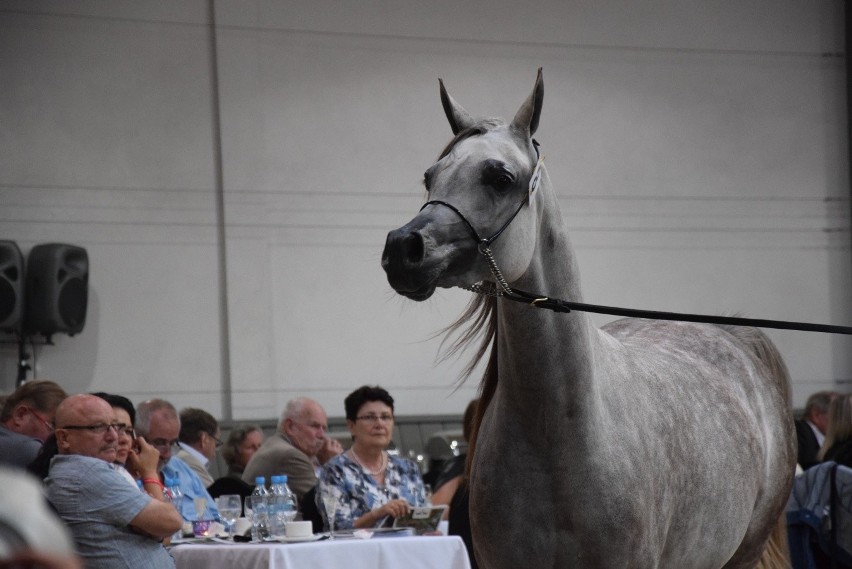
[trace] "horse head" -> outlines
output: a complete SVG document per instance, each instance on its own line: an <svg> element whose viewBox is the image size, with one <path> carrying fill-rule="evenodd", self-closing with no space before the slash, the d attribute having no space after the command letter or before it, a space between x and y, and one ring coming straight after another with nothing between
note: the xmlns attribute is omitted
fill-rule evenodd
<svg viewBox="0 0 852 569"><path fill-rule="evenodd" d="M540 68L533 90L510 124L498 119L476 120L449 95L439 80L441 99L454 136L436 162L426 170L423 178L429 199L417 215L403 227L388 233L381 263L390 284L399 294L418 301L428 299L437 287L469 286L491 278L488 263L477 254L483 246L492 247L504 276L510 283L523 274L531 260L536 244L536 207L535 192L540 174L540 161L537 147L532 137L538 126L543 97L542 73Z"/></svg>

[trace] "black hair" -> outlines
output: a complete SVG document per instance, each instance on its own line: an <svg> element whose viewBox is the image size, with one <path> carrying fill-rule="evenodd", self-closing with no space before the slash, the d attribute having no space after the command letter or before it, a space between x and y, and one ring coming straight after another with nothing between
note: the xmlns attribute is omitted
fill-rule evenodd
<svg viewBox="0 0 852 569"><path fill-rule="evenodd" d="M127 398L120 395L101 392L96 392L91 394L105 400L111 407L125 410L129 415L131 424L128 426L133 427L135 423L136 413L133 403Z"/></svg>
<svg viewBox="0 0 852 569"><path fill-rule="evenodd" d="M367 386L365 385L357 389L348 395L344 402L346 418L351 421L355 421L359 411L364 404L375 401L380 401L386 404L393 413L394 405L394 400L386 390L378 386Z"/></svg>
<svg viewBox="0 0 852 569"><path fill-rule="evenodd" d="M209 413L201 409L195 408L183 408L180 413L180 427L179 440L187 444L196 444L201 438L201 433L205 432L209 435L215 437L219 428L218 423L214 417Z"/></svg>

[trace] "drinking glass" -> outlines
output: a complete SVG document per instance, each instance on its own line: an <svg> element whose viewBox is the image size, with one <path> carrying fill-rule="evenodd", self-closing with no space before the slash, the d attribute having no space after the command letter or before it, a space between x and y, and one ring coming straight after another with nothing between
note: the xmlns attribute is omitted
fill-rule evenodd
<svg viewBox="0 0 852 569"><path fill-rule="evenodd" d="M265 496L248 496L245 500L245 509L246 517L250 519L252 523L252 541L263 541L269 537L269 525L267 504Z"/></svg>
<svg viewBox="0 0 852 569"><path fill-rule="evenodd" d="M242 503L241 496L232 494L233 495L221 495L216 500L217 506L219 510L221 518L225 524L230 538L233 539L235 531L235 523L241 512L241 507Z"/></svg>
<svg viewBox="0 0 852 569"><path fill-rule="evenodd" d="M323 505L327 515L330 535L329 534L329 539L334 540L334 522L338 501L337 497L332 493L322 493L322 499Z"/></svg>

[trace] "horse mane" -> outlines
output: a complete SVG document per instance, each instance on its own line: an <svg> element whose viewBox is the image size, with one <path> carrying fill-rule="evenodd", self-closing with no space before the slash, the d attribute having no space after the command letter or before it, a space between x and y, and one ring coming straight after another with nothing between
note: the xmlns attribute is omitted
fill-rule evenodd
<svg viewBox="0 0 852 569"><path fill-rule="evenodd" d="M445 337L441 344L442 359L446 359L458 353L479 339L479 345L460 375L458 382L462 383L469 377L488 353L488 360L479 387L479 402L476 408L469 437L465 468L465 479L469 474L479 429L483 417L496 389L498 376L497 351L497 297L476 294L471 299L466 308L453 323L436 333ZM444 343L457 332L460 333L445 351Z"/></svg>
<svg viewBox="0 0 852 569"><path fill-rule="evenodd" d="M471 428L465 464L464 485L469 476L479 429L485 412L496 390L498 377L497 348L497 297L475 294L462 313L453 323L437 332L435 336L444 335L445 337L441 344L442 359L446 359L458 353L481 336L481 341L473 356L460 375L459 382L463 383L491 350L488 361L479 385L479 399ZM474 124L458 132L449 142L439 155L438 160L447 156L458 143L465 139L484 134L506 123L500 119L489 118L479 120ZM455 332L461 332L447 350L443 351L444 344Z"/></svg>

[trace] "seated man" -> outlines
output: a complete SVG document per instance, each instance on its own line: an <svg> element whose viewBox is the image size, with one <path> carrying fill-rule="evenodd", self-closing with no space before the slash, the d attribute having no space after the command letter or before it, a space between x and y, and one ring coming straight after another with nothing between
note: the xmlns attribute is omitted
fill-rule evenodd
<svg viewBox="0 0 852 569"><path fill-rule="evenodd" d="M43 443L53 431L53 422L56 408L67 396L66 392L57 384L51 381L29 381L16 389L6 400L0 414L0 463L24 468L35 459Z"/></svg>
<svg viewBox="0 0 852 569"><path fill-rule="evenodd" d="M219 512L213 499L207 491L202 481L185 462L171 454L177 447L180 430L180 419L174 405L162 399L151 399L138 405L136 411L136 436L142 436L155 448L159 451L160 456L158 465L161 481L176 477L183 495L179 510L184 519L188 521L198 520L195 505L195 499L202 498L206 499L206 507L203 518L219 520Z"/></svg>
<svg viewBox="0 0 852 569"><path fill-rule="evenodd" d="M207 468L207 464L215 457L216 451L222 444L220 440L221 433L216 419L210 414L203 410L194 408L185 408L180 413L179 449L175 456L185 462L198 476L207 489L215 482Z"/></svg>
<svg viewBox="0 0 852 569"><path fill-rule="evenodd" d="M798 452L797 462L805 471L820 462L817 456L824 441L828 423L828 412L831 401L838 394L830 391L822 391L813 394L808 398L802 419L794 421L797 434Z"/></svg>
<svg viewBox="0 0 852 569"><path fill-rule="evenodd" d="M45 481L47 497L72 533L79 554L85 561L87 568L174 568L174 561L162 545L161 541L182 527L182 519L175 509L163 499L162 486L156 476L157 453L142 440L140 453L131 452L134 468L141 472L144 488L150 495L130 486L112 464L115 459L118 440L117 427L113 422L113 410L107 402L93 395L82 394L68 397L56 410L56 435L59 453L52 461L49 474Z"/></svg>
<svg viewBox="0 0 852 569"><path fill-rule="evenodd" d="M247 483L254 484L256 476L264 476L268 484L273 475L288 475L288 487L297 495L299 500L317 484L317 468L333 457L341 453L343 449L338 441L326 437L327 425L327 417L323 408L314 400L305 397L293 399L287 403L279 421L277 433L267 438L245 467L242 478Z"/></svg>

